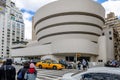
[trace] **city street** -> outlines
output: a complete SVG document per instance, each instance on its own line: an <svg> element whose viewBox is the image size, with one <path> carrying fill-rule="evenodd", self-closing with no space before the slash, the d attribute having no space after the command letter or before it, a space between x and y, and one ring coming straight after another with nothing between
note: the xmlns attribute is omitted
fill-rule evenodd
<svg viewBox="0 0 120 80"><path fill-rule="evenodd" d="M38 71L37 76L37 80L58 80L66 73L73 72L74 73L78 71L79 70L74 69L70 69L56 70L42 69L37 69L37 73ZM14 65L16 69L17 72L22 66L18 65Z"/></svg>
<svg viewBox="0 0 120 80"><path fill-rule="evenodd" d="M73 72L74 73L78 71L78 70L73 69L69 69L57 70L53 70L41 69L37 69L38 72L37 77L38 79L43 80L57 80L61 79L62 76L66 73Z"/></svg>

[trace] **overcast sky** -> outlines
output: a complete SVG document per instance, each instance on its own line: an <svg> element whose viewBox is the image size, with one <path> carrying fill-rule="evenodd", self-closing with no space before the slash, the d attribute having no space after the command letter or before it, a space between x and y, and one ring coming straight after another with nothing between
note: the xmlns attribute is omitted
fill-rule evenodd
<svg viewBox="0 0 120 80"><path fill-rule="evenodd" d="M32 35L32 22L31 24L32 20L32 15L33 17L36 11L37 10L42 6L50 2L55 1L57 0L13 0L11 1L15 2L16 6L22 11L25 25L25 39L31 39L32 38L31 33ZM102 4L106 11L106 14L110 12L114 12L116 16L118 16L120 19L120 5L119 7L120 3L120 0L93 0L95 1L101 4Z"/></svg>

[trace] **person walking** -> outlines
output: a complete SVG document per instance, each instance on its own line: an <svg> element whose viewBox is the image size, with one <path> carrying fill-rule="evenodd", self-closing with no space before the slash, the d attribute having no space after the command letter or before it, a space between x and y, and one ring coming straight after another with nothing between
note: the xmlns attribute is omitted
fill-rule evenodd
<svg viewBox="0 0 120 80"><path fill-rule="evenodd" d="M87 67L87 63L85 59L82 60L83 69L84 71Z"/></svg>
<svg viewBox="0 0 120 80"><path fill-rule="evenodd" d="M19 71L17 73L17 80L26 80L24 78L25 74L29 68L29 62L25 62L23 65L23 68L19 69Z"/></svg>
<svg viewBox="0 0 120 80"><path fill-rule="evenodd" d="M36 80L37 74L37 70L36 72L35 65L32 63L31 62L30 67L25 74L24 79L27 80Z"/></svg>
<svg viewBox="0 0 120 80"><path fill-rule="evenodd" d="M0 68L0 80L17 80L15 78L16 74L16 70L14 66L12 66L12 59L6 59L6 63L5 61L2 66Z"/></svg>
<svg viewBox="0 0 120 80"><path fill-rule="evenodd" d="M87 68L89 68L89 64L88 60L86 60L86 64Z"/></svg>
<svg viewBox="0 0 120 80"><path fill-rule="evenodd" d="M82 69L81 68L81 62L79 61L77 65L78 65L78 70Z"/></svg>

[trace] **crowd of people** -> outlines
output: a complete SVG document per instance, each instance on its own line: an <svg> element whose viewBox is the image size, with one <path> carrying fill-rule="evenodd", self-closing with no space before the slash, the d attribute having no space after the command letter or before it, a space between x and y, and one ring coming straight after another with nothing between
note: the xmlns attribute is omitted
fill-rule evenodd
<svg viewBox="0 0 120 80"><path fill-rule="evenodd" d="M19 70L16 74L16 69L13 65L12 67L12 59L6 59L6 62L5 60L0 68L0 80L16 80L17 77L17 80L36 80L37 74L37 70L36 72L35 65L33 63L25 62L22 68L20 69Z"/></svg>
<svg viewBox="0 0 120 80"><path fill-rule="evenodd" d="M75 69L82 70L83 69L84 70L88 68L89 66L88 61L84 59L81 60L76 62L77 61L71 62L69 62L61 59L59 62L60 64L64 65L66 69Z"/></svg>
<svg viewBox="0 0 120 80"><path fill-rule="evenodd" d="M79 71L80 70L82 69L85 70L90 67L89 66L89 65L87 60L83 59L82 61L79 61L77 65Z"/></svg>

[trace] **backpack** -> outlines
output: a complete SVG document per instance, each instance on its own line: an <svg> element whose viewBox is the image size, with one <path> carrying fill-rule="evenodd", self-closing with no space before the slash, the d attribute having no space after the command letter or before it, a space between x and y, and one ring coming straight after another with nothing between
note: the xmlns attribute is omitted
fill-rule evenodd
<svg viewBox="0 0 120 80"><path fill-rule="evenodd" d="M29 71L26 71L24 78L26 80L36 80L36 78L37 74L36 69L34 73L30 73Z"/></svg>
<svg viewBox="0 0 120 80"><path fill-rule="evenodd" d="M17 76L17 79L22 79L22 71L21 69Z"/></svg>

